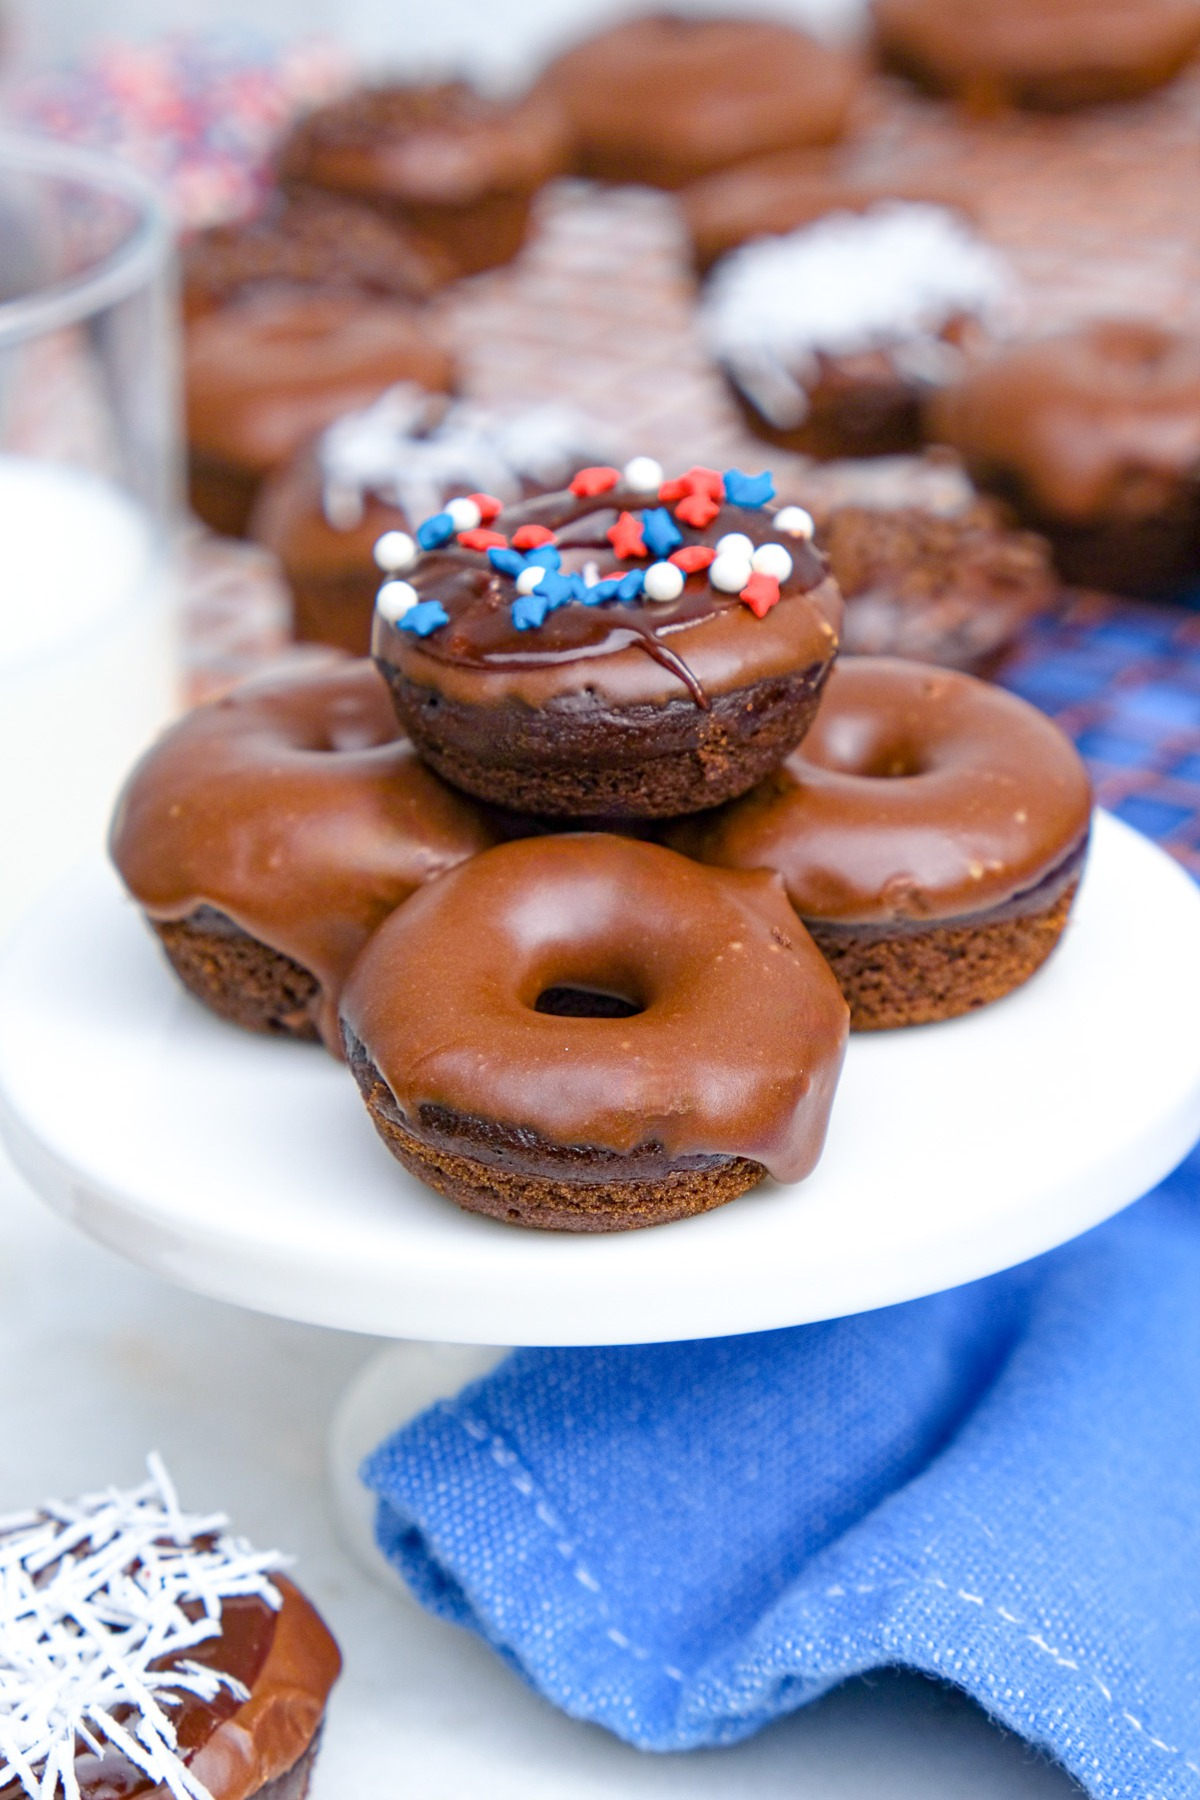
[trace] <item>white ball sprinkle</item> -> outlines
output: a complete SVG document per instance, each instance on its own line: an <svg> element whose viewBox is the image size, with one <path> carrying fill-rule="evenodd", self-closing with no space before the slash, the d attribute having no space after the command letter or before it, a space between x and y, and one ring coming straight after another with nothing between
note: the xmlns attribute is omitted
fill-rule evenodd
<svg viewBox="0 0 1200 1800"><path fill-rule="evenodd" d="M718 557L728 555L735 556L747 561L752 557L755 546L747 534L735 532L726 534L716 542L715 549Z"/></svg>
<svg viewBox="0 0 1200 1800"><path fill-rule="evenodd" d="M379 590L376 599L376 609L382 619L389 624L396 624L418 603L419 597L415 589L406 581L394 579L384 583Z"/></svg>
<svg viewBox="0 0 1200 1800"><path fill-rule="evenodd" d="M664 472L660 463L648 456L636 456L625 465L622 474L623 484L638 493L656 493L663 483Z"/></svg>
<svg viewBox="0 0 1200 1800"><path fill-rule="evenodd" d="M666 561L661 561L651 565L646 571L643 592L646 599L658 602L668 602L678 598L685 584L685 573L676 565Z"/></svg>
<svg viewBox="0 0 1200 1800"><path fill-rule="evenodd" d="M526 595L532 592L544 578L546 571L544 567L537 565L533 565L522 570L516 579L515 585L517 593L521 595Z"/></svg>
<svg viewBox="0 0 1200 1800"><path fill-rule="evenodd" d="M781 583L793 572L793 558L784 546L776 542L769 542L757 547L750 561L754 572L774 578Z"/></svg>
<svg viewBox="0 0 1200 1800"><path fill-rule="evenodd" d="M477 503L471 499L463 497L450 500L444 509L452 520L456 533L476 529L482 522L482 514Z"/></svg>
<svg viewBox="0 0 1200 1800"><path fill-rule="evenodd" d="M710 567L708 572L710 584L720 592L740 593L749 580L753 571L749 557L735 551L719 554Z"/></svg>
<svg viewBox="0 0 1200 1800"><path fill-rule="evenodd" d="M794 537L809 539L814 535L815 525L812 515L801 506L790 505L781 509L774 515L773 522L777 528Z"/></svg>
<svg viewBox="0 0 1200 1800"><path fill-rule="evenodd" d="M381 535L374 545L374 559L378 567L386 573L399 573L412 566L418 553L416 542L408 533L398 530L391 530Z"/></svg>

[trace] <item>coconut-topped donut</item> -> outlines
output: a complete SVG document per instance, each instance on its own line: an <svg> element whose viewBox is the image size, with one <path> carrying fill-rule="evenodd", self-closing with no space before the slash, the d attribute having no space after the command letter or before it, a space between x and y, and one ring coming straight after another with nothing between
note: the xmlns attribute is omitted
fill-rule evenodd
<svg viewBox="0 0 1200 1800"><path fill-rule="evenodd" d="M701 311L705 336L754 432L776 443L818 457L877 455L913 449L920 440L920 401L960 368L962 346L994 313L1009 291L1010 277L1004 262L958 211L921 201L883 200L862 210L832 213L782 236L758 238L720 259L712 273Z"/></svg>
<svg viewBox="0 0 1200 1800"><path fill-rule="evenodd" d="M662 817L694 811L744 792L804 736L836 651L841 598L811 540L812 520L798 507L774 510L772 477L696 467L670 482L649 458L636 458L624 469L584 469L566 491L502 511L485 493L455 501L409 536L381 542L378 556L395 571L378 596L373 649L405 728L429 764L455 785L499 805L556 817Z"/></svg>
<svg viewBox="0 0 1200 1800"><path fill-rule="evenodd" d="M411 532L455 495L484 491L509 505L537 493L561 489L579 469L614 456L612 435L576 409L552 402L505 408L485 408L427 392L410 381L394 385L368 407L346 414L265 481L252 522L252 535L278 554L292 591L296 636L367 654L379 571L372 554L376 541L388 531Z"/></svg>
<svg viewBox="0 0 1200 1800"><path fill-rule="evenodd" d="M153 746L132 773L118 805L110 842L113 859L185 986L220 1016L245 1028L324 1040L340 1054L336 1009L344 977L373 929L423 882L491 844L495 836L469 801L445 788L398 735L386 691L371 663L328 655L285 673L256 679L188 714Z"/></svg>
<svg viewBox="0 0 1200 1800"><path fill-rule="evenodd" d="M711 1209L746 1191L769 1173L788 1182L807 1175L820 1155L845 1046L848 1016L835 982L790 909L776 876L705 869L658 845L597 832L531 838L494 849L429 886L378 932L354 971L342 1000L347 1056L376 1126L391 1152L424 1181L468 1209L547 1230L610 1231L660 1223Z"/></svg>
<svg viewBox="0 0 1200 1800"><path fill-rule="evenodd" d="M671 837L675 846L723 868L771 868L781 875L793 906L829 959L851 1006L854 1029L870 1029L949 1018L998 998L1030 977L1058 942L1077 888L1088 841L1092 797L1087 772L1072 744L1052 722L1021 699L965 674L892 659L862 657L838 663L817 719L803 746L760 789L712 818L681 826Z"/></svg>
<svg viewBox="0 0 1200 1800"><path fill-rule="evenodd" d="M3 1731L0 1746L0 1792L35 1800L304 1800L315 1759L326 1702L341 1667L337 1646L310 1602L278 1572L286 1559L230 1535L224 1514L185 1514L160 1459L149 1457L149 1480L134 1489L107 1488L71 1501L53 1500L0 1521L0 1661L3 1667Z"/></svg>

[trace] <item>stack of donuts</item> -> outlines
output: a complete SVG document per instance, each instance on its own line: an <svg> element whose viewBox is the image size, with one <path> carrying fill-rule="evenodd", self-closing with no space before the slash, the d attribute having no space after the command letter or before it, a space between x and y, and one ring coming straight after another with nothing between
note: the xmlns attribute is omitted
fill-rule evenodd
<svg viewBox="0 0 1200 1800"><path fill-rule="evenodd" d="M820 1157L849 1031L929 1025L993 1002L1033 975L1061 937L1086 855L1091 803L1087 774L1067 738L1029 705L972 677L911 662L837 656L842 601L802 508L776 505L771 475L693 468L672 480L646 456L582 470L565 490L507 506L483 492L457 497L415 529L382 536L372 661L326 654L257 680L185 716L132 772L113 823L113 858L183 984L213 1011L242 1028L319 1040L348 1063L383 1143L421 1180L467 1209L531 1227L606 1232L683 1218L737 1198L765 1177L801 1181Z"/></svg>

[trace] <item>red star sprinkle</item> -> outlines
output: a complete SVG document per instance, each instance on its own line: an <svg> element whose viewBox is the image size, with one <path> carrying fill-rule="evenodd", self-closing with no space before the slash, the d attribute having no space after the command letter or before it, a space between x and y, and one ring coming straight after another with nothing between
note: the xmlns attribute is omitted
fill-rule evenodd
<svg viewBox="0 0 1200 1800"><path fill-rule="evenodd" d="M481 527L476 527L458 534L457 542L463 547L475 551L484 552L490 548L506 547L508 541L503 534Z"/></svg>
<svg viewBox="0 0 1200 1800"><path fill-rule="evenodd" d="M617 557L623 560L646 556L648 552L643 538L641 522L630 512L622 512L613 526L608 529L606 535Z"/></svg>
<svg viewBox="0 0 1200 1800"><path fill-rule="evenodd" d="M520 527L512 536L512 546L518 550L523 551L557 542L554 530L535 524L528 524Z"/></svg>
<svg viewBox="0 0 1200 1800"><path fill-rule="evenodd" d="M620 479L620 472L615 468L600 466L581 469L569 483L570 491L578 497L593 497L609 491L617 485Z"/></svg>
<svg viewBox="0 0 1200 1800"><path fill-rule="evenodd" d="M488 525L503 509L502 502L496 497L483 493L474 493L468 496L479 508L482 523Z"/></svg>
<svg viewBox="0 0 1200 1800"><path fill-rule="evenodd" d="M675 508L675 517L681 522L698 529L704 529L719 513L719 503L707 494L697 492L685 496Z"/></svg>
<svg viewBox="0 0 1200 1800"><path fill-rule="evenodd" d="M754 572L738 596L760 620L781 599L779 582L775 577Z"/></svg>
<svg viewBox="0 0 1200 1800"><path fill-rule="evenodd" d="M693 466L680 477L663 484L659 492L659 500L665 504L670 504L689 496L702 494L717 502L724 501L724 481L719 471L701 466Z"/></svg>
<svg viewBox="0 0 1200 1800"><path fill-rule="evenodd" d="M714 548L704 545L694 545L681 548L672 553L668 559L673 564L689 574L704 570L715 560L716 554Z"/></svg>

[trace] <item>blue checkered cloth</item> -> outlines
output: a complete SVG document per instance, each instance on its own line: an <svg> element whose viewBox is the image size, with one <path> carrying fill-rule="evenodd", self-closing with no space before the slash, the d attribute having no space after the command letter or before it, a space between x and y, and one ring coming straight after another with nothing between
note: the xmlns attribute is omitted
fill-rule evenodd
<svg viewBox="0 0 1200 1800"><path fill-rule="evenodd" d="M396 1432L366 1463L380 1545L428 1609L480 1634L526 1681L563 1710L653 1751L733 1743L857 1673L899 1664L957 1684L1004 1724L1059 1760L1095 1797L1171 1800L1200 1797L1200 1152L1153 1195L1080 1240L1017 1270L904 1306L797 1329L708 1342L620 1348L518 1351L490 1376ZM1102 799L1200 868L1200 618L1088 600L1039 630L1006 674L1009 684L1064 720L1092 762Z"/></svg>

